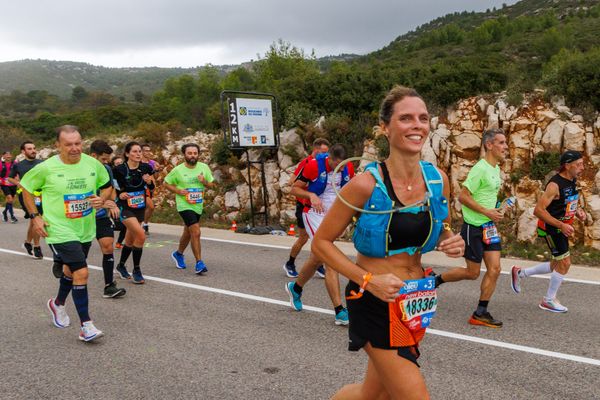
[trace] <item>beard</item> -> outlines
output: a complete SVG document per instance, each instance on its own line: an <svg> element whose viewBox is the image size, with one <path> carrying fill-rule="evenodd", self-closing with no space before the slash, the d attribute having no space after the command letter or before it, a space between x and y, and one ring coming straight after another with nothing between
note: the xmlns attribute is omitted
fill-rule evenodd
<svg viewBox="0 0 600 400"><path fill-rule="evenodd" d="M186 163L188 163L188 164L193 166L197 164L197 158L193 158L187 159L189 158L185 158Z"/></svg>

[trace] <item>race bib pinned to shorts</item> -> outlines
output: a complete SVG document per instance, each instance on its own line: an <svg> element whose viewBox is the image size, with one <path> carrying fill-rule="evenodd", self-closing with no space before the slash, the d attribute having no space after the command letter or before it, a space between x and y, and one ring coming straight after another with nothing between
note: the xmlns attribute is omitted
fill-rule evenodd
<svg viewBox="0 0 600 400"><path fill-rule="evenodd" d="M489 221L481 226L482 230L482 235L483 235L482 239L484 243L488 245L490 244L499 243L501 239L498 233L497 227L493 221Z"/></svg>
<svg viewBox="0 0 600 400"><path fill-rule="evenodd" d="M404 285L400 290L399 295L396 299L401 315L401 321L410 331L418 331L428 327L435 314L437 307L437 292L435 288L435 277L427 277L419 280L406 280Z"/></svg>
<svg viewBox="0 0 600 400"><path fill-rule="evenodd" d="M88 193L80 194L73 194L63 195L64 202L65 214L67 218L75 219L84 217L92 213L92 206L89 197L92 196L92 192Z"/></svg>
<svg viewBox="0 0 600 400"><path fill-rule="evenodd" d="M565 216L561 219L566 222L573 220L576 214L576 212L578 208L578 202L579 196L580 195L577 194L570 196L565 199Z"/></svg>
<svg viewBox="0 0 600 400"><path fill-rule="evenodd" d="M127 198L127 206L133 209L144 208L145 206L145 195L144 191L138 191L136 192L128 192L126 193L130 196Z"/></svg>
<svg viewBox="0 0 600 400"><path fill-rule="evenodd" d="M185 196L186 201L190 204L201 204L203 201L203 190L199 188L187 188L189 189L184 189L188 192Z"/></svg>

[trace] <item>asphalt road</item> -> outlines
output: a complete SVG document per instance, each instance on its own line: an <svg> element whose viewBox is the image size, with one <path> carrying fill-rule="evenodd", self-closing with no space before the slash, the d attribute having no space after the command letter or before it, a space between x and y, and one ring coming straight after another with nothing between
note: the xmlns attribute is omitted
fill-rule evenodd
<svg viewBox="0 0 600 400"><path fill-rule="evenodd" d="M74 324L65 330L54 328L44 302L56 294L57 282L50 273L51 261L31 259L20 247L26 226L22 219L17 225L0 224L0 293L0 399L184 399L327 399L342 385L361 380L368 361L364 352L347 352L347 328L335 326L322 279L316 278L307 285L303 297L305 304L316 308L298 313L289 308L283 286L288 281L281 267L289 251L282 249L203 240L203 257L210 273L197 277L192 269L176 270L170 257L176 235L152 233L141 263L148 283L138 286L119 280L129 293L122 299L102 299L102 271L93 268L90 273L90 315L107 336L87 345L78 340L77 316L70 297L66 308ZM537 307L549 281L542 279L525 280L521 296L512 293L507 275L502 275L489 309L495 317L504 321L504 327L498 330L467 325L467 321L477 301L479 281L445 284L441 289L437 315L421 346L420 362L432 399L600 399L600 285L565 281L560 292L560 300L571 309L567 314L552 314ZM101 258L98 246L93 244L88 263L100 266ZM43 244L44 255L51 256L49 248ZM303 251L297 265L308 257ZM188 264L192 264L191 252L187 254Z"/></svg>

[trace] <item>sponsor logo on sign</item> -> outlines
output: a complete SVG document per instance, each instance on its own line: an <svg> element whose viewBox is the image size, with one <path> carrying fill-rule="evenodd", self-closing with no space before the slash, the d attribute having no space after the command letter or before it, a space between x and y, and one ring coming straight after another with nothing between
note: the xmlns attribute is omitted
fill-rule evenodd
<svg viewBox="0 0 600 400"><path fill-rule="evenodd" d="M245 107L240 107L239 110L239 114L242 115L247 115L247 108Z"/></svg>

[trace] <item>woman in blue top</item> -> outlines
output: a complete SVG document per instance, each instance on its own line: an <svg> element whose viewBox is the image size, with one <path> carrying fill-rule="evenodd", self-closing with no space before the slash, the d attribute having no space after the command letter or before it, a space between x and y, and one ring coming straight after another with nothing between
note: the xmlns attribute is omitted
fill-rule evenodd
<svg viewBox="0 0 600 400"><path fill-rule="evenodd" d="M391 215L387 234L386 257L380 258L358 253L355 264L334 245L334 240L341 235L347 226L358 213L337 199L313 239L312 250L322 261L350 279L346 292L350 319L349 334L349 350L354 351L364 348L370 358L364 383L344 386L333 399L375 399L382 398L429 399L425 383L417 365L418 345L428 323L420 311L434 309L437 302L431 278L428 282L430 290L417 292L410 311L410 301L405 302L406 296L399 293L406 281L410 281L410 287L425 276L421 263L421 249L433 233L438 236L437 249L454 258L461 257L464 251L464 242L460 235L452 233L449 227L450 217L444 218L447 229L433 232L435 216L429 207L415 207L415 212L398 212ZM378 168L380 179L395 207L418 203L425 200L431 181L424 178L420 157L421 150L428 136L430 120L426 105L414 89L396 86L388 94L381 104L379 125L389 140L390 156ZM372 198L377 182L373 173L362 173L341 189L340 195L353 206L362 209ZM438 170L436 184L443 184L443 197L438 197L446 216L449 185L446 173Z"/></svg>

